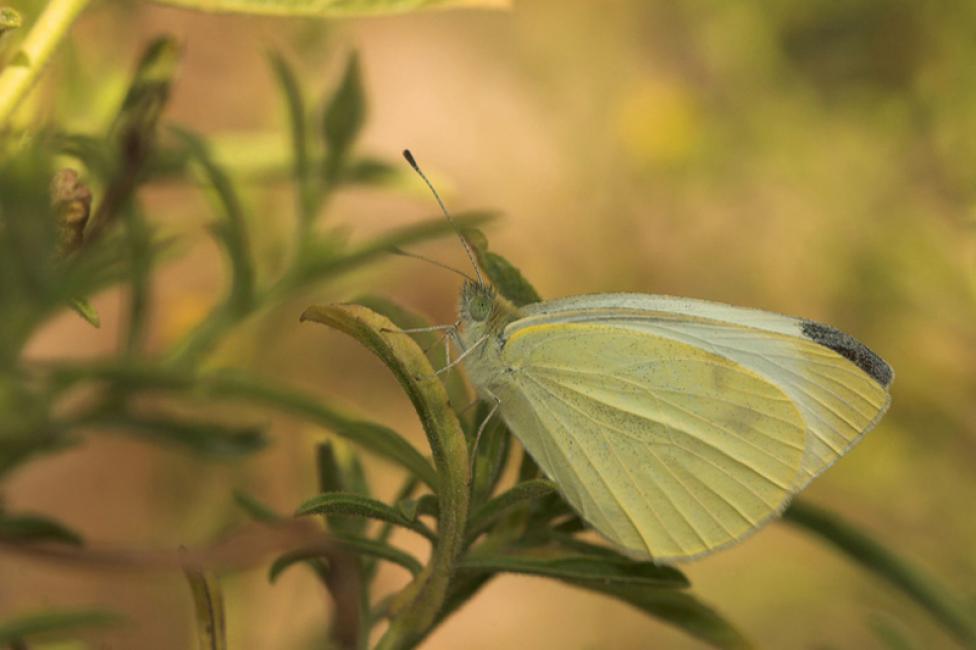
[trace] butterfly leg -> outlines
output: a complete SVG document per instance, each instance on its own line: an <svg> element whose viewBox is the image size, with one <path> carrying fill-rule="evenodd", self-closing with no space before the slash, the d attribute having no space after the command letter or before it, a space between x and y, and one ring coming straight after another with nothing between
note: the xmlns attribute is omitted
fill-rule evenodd
<svg viewBox="0 0 976 650"><path fill-rule="evenodd" d="M455 331L459 325L459 322L448 324L425 327L400 329L386 328L381 329L382 332L389 333L399 333L406 334L441 331Z"/></svg>
<svg viewBox="0 0 976 650"><path fill-rule="evenodd" d="M469 348L465 350L457 357L435 372L435 375L440 375L453 367L459 363L471 353L487 341L488 337L486 334L479 339Z"/></svg>
<svg viewBox="0 0 976 650"><path fill-rule="evenodd" d="M471 463L470 472L473 477L474 471L474 465L477 451L480 440L489 422L499 409L501 401L497 397L493 396L495 402L490 411L482 421L477 429L470 453Z"/></svg>

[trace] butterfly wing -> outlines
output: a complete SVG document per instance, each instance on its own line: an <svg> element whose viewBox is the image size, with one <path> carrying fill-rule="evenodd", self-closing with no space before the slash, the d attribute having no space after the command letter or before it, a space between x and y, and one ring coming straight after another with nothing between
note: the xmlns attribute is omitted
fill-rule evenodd
<svg viewBox="0 0 976 650"><path fill-rule="evenodd" d="M857 360L863 346L829 328L804 334L804 321L752 310L668 298L618 295L584 297L539 304L505 329L500 355L503 368L490 389L500 398L503 417L546 473L559 484L566 497L599 532L634 554L663 561L692 558L741 539L784 508L793 494L843 453L876 422L887 406L890 368L878 366L868 373Z"/></svg>
<svg viewBox="0 0 976 650"><path fill-rule="evenodd" d="M643 294L601 294L538 303L525 311L526 318L516 322L519 327L548 322L585 322L606 317L622 325L698 346L746 366L780 387L795 404L803 416L808 432L803 468L795 487L801 489L848 451L878 422L890 404L890 387L895 375L888 364L856 339L830 326L769 312L698 300Z"/></svg>

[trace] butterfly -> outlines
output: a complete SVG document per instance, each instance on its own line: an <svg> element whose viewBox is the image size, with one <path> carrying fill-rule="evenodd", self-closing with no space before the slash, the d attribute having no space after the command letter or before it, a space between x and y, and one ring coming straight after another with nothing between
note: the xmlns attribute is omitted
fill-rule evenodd
<svg viewBox="0 0 976 650"><path fill-rule="evenodd" d="M856 339L828 325L768 312L705 301L646 294L583 295L516 307L484 281L475 263L476 277L466 280L461 292L459 324L455 336L462 353L452 363L461 363L481 398L494 404L497 413L568 502L587 523L631 557L664 562L691 560L738 542L782 512L796 494L853 447L878 422L889 407L893 370L884 360ZM475 255L461 238L473 264Z"/></svg>

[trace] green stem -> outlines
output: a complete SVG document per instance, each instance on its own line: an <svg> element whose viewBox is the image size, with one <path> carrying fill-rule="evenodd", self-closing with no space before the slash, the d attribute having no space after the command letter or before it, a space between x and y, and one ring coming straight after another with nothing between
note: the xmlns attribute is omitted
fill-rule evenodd
<svg viewBox="0 0 976 650"><path fill-rule="evenodd" d="M46 65L54 51L66 35L69 29L83 9L87 7L91 0L51 0L26 37L10 63L0 74L0 128L5 127L17 106L33 85Z"/></svg>
<svg viewBox="0 0 976 650"><path fill-rule="evenodd" d="M391 608L394 614L387 631L376 646L377 650L398 650L414 647L434 624L446 600L458 557L463 549L465 527L468 516L470 479L467 443L459 422L450 405L445 387L436 378L427 358L413 340L396 333L396 327L391 321L359 305L310 306L301 319L323 323L353 336L380 357L394 373L413 404L427 435L438 476L437 492L439 507L437 538L428 563L412 583L397 595Z"/></svg>

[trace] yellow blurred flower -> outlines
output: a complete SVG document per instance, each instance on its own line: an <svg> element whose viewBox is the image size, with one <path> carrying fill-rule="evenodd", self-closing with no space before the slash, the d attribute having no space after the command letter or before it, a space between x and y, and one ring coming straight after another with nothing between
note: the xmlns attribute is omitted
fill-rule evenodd
<svg viewBox="0 0 976 650"><path fill-rule="evenodd" d="M685 87L675 80L654 79L637 86L620 104L616 117L616 131L624 148L637 162L656 165L671 166L683 163L695 155L701 144L701 115L695 100Z"/></svg>

